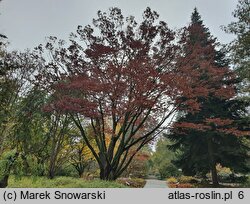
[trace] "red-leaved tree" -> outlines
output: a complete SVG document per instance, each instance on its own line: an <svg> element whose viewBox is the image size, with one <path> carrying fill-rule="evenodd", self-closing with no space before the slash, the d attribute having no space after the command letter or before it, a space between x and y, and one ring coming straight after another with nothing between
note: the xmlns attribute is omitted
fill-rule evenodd
<svg viewBox="0 0 250 204"><path fill-rule="evenodd" d="M100 178L106 180L113 180L119 177L128 166L138 151L146 144L152 140L163 131L162 126L170 123L177 109L184 107L191 111L199 110L199 105L197 97L204 96L213 91L207 84L196 79L200 73L180 64L182 57L180 47L176 44L175 33L168 28L166 23L158 20L158 14L148 8L143 12L143 20L139 25L132 16L124 18L119 8L111 8L108 13L98 12L98 18L93 20L94 29L90 25L83 27L79 26L76 34L71 34L71 45L67 48L55 47L56 38L52 38L53 42L49 42L46 47L50 52L53 60L46 68L47 75L38 75L39 81L45 79L52 84L54 101L45 108L49 111L54 110L70 114L75 124L79 129L86 144L93 154L100 167ZM90 142L85 128L91 126L98 151L94 148ZM197 75L191 75L191 71ZM133 152L129 151L132 147Z"/></svg>

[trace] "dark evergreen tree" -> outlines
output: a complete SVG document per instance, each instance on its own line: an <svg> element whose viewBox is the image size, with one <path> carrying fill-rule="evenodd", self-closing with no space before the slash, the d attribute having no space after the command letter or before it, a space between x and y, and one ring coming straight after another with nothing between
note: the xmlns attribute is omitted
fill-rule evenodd
<svg viewBox="0 0 250 204"><path fill-rule="evenodd" d="M198 99L200 104L199 111L191 113L181 112L175 125L168 137L176 143L170 148L181 150L182 153L176 162L186 175L193 175L200 174L204 176L211 171L212 175L212 181L215 188L219 183L215 164L219 163L224 166L230 167L234 172L244 172L248 170L246 165L247 155L247 148L242 141L244 137L238 137L234 136L248 134L243 132L244 126L239 124L241 117L245 112L245 105L241 102L223 97L225 93L217 87L230 85L232 88L236 81L231 72L225 72L223 79L216 83L212 84L210 78L210 73L204 69L204 73L200 79L204 83L211 83L211 89L217 90L217 94L207 96ZM208 28L205 27L196 8L191 16L191 25L184 31L188 33L188 39L184 45L184 56L191 58L192 53L198 55L199 61L190 65L193 69L209 66L207 62L212 60L213 65L219 74L222 70L228 69L228 61L225 57L225 53L221 50L216 50L216 41L209 32Z"/></svg>

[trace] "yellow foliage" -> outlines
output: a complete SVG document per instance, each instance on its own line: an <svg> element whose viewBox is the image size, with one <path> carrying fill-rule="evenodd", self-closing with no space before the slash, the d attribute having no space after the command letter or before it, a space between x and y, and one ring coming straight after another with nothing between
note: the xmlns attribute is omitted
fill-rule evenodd
<svg viewBox="0 0 250 204"><path fill-rule="evenodd" d="M174 184L178 182L178 181L175 177L171 177L167 179L167 183L170 184Z"/></svg>
<svg viewBox="0 0 250 204"><path fill-rule="evenodd" d="M194 183L194 182L196 179L194 177L190 176L182 176L178 179L179 181L179 183Z"/></svg>
<svg viewBox="0 0 250 204"><path fill-rule="evenodd" d="M217 172L220 173L222 172L228 174L232 174L232 172L230 168L226 167L222 167L222 165L221 164L217 164L216 167Z"/></svg>
<svg viewBox="0 0 250 204"><path fill-rule="evenodd" d="M93 160L95 159L91 151L82 139L78 140L80 141L75 141L74 144L69 144L65 145L65 149L71 149L73 153L80 150L82 151L82 157L83 157L85 161ZM86 134L91 145L95 151L95 152L99 153L99 151L100 151L96 142L94 132L91 126L90 126L86 128ZM105 138L104 142L105 142L107 149L110 144L112 137L111 131L107 130L106 130L105 134ZM120 130L121 126L122 125L118 124L116 129L115 134L119 134L118 133ZM115 154L117 150L119 145L119 141L115 144L114 153ZM105 126L108 127L108 126L109 125Z"/></svg>

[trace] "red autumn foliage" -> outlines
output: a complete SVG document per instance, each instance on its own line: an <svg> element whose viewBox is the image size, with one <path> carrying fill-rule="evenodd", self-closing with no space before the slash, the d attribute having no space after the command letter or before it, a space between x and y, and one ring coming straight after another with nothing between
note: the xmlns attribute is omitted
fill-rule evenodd
<svg viewBox="0 0 250 204"><path fill-rule="evenodd" d="M179 44L176 44L176 34L168 28L166 23L158 20L158 14L147 7L144 13L143 20L140 25L130 16L125 20L119 8L111 8L109 13L98 12L98 18L93 20L94 27L98 30L99 36L95 35L94 29L89 25L83 28L79 26L76 34L72 34L71 44L67 49L60 47L55 49L55 38L48 47L55 62L48 64L47 68L50 72L44 77L49 83L53 82L54 101L46 109L51 110L55 109L64 112L70 113L76 125L81 131L83 137L96 159L100 167L102 179L115 179L126 169L138 151L161 132L163 123L172 118L177 110L198 111L200 106L198 98L221 93L222 89L229 94L219 96L229 98L233 95L232 86L222 86L218 82L226 75L231 76L227 68L218 71L213 63L214 50L211 45L204 49L195 44L192 53L185 55L180 44L188 42L185 31ZM88 142L88 138L84 130L83 119L87 120L92 126L99 152L95 151ZM104 136L107 131L112 133L111 141L107 147ZM130 147L136 147L134 154L128 154ZM86 48L78 43L79 39L85 42ZM219 84L216 89L213 84ZM117 124L121 125L119 130Z"/></svg>
<svg viewBox="0 0 250 204"><path fill-rule="evenodd" d="M179 57L177 62L178 72L182 77L185 76L184 82L180 86L189 87L184 91L189 95L188 99L184 96L183 106L180 106L180 109L186 111L186 110L193 111L199 110L202 105L202 101L204 102L212 98L216 98L227 101L236 96L235 85L235 74L230 70L228 66L224 66L216 64L216 48L217 44L214 38L208 34L205 27L201 24L197 23L193 23L188 27L184 29L184 33L182 36L181 42L183 49L183 54ZM195 129L201 131L211 130L238 136L250 135L250 133L246 131L240 131L235 126L235 121L230 119L215 117L211 114L207 113L206 117L195 122L183 122L175 123L173 129L182 134L186 134L184 129Z"/></svg>
<svg viewBox="0 0 250 204"><path fill-rule="evenodd" d="M207 118L206 121L207 124L212 124L218 127L222 126L226 126L232 124L233 122L233 120L229 119L214 118Z"/></svg>
<svg viewBox="0 0 250 204"><path fill-rule="evenodd" d="M211 129L211 127L207 125L194 123L188 122L178 122L180 123L175 123L174 126L174 128L178 128L189 129L194 129L198 130L203 131L210 129Z"/></svg>
<svg viewBox="0 0 250 204"><path fill-rule="evenodd" d="M178 133L187 134L186 132L181 130L184 129L193 129L201 131L213 130L217 130L216 131L237 136L243 136L250 135L250 132L248 131L243 131L239 130L235 127L230 126L234 121L229 119L213 118L208 118L202 123L183 122L181 122L175 123L173 128L177 128L176 131L180 132Z"/></svg>

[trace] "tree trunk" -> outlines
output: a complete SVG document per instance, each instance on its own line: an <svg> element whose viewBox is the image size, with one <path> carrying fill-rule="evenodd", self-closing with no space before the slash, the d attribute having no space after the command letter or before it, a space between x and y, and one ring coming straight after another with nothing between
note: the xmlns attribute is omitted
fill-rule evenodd
<svg viewBox="0 0 250 204"><path fill-rule="evenodd" d="M84 171L82 171L80 172L79 170L78 175L79 173L79 178L82 178L83 176Z"/></svg>
<svg viewBox="0 0 250 204"><path fill-rule="evenodd" d="M8 185L8 181L9 175L5 175L3 178L3 179L0 180L0 188L6 188Z"/></svg>
<svg viewBox="0 0 250 204"><path fill-rule="evenodd" d="M216 164L214 163L212 164L211 165L211 169L212 179L213 187L218 187L219 185L217 172L216 168Z"/></svg>
<svg viewBox="0 0 250 204"><path fill-rule="evenodd" d="M216 167L216 163L214 159L213 150L212 139L210 136L208 139L208 151L210 163L210 168L212 176L212 181L213 187L218 187L219 185L217 172Z"/></svg>
<svg viewBox="0 0 250 204"><path fill-rule="evenodd" d="M6 188L8 185L8 181L11 170L12 167L15 161L19 155L19 153L15 153L15 155L13 157L9 158L9 161L7 165L8 165L10 166L6 166L6 168L4 172L5 172L3 177L0 181L0 188Z"/></svg>
<svg viewBox="0 0 250 204"><path fill-rule="evenodd" d="M74 165L73 165L77 171L80 179L81 178L83 177L84 170L85 172L85 168L84 164L80 164L82 163Z"/></svg>
<svg viewBox="0 0 250 204"><path fill-rule="evenodd" d="M54 144L52 146L52 151L50 157L49 169L49 173L48 177L51 179L53 179L55 175L56 168L57 158L59 153L61 149L61 141L63 140L63 136L59 136L61 137L57 140L59 141L53 141Z"/></svg>
<svg viewBox="0 0 250 204"><path fill-rule="evenodd" d="M51 179L53 179L55 175L55 160L53 157L50 161L49 168L48 177Z"/></svg>
<svg viewBox="0 0 250 204"><path fill-rule="evenodd" d="M100 168L100 178L101 180L105 180L112 181L117 179L114 174L112 170L111 172L111 168L106 166L105 168Z"/></svg>
<svg viewBox="0 0 250 204"><path fill-rule="evenodd" d="M106 158L103 154L100 154L100 156L101 166L99 163L100 171L100 179L103 180L115 180L117 177L116 178L114 172L112 168L108 162Z"/></svg>
<svg viewBox="0 0 250 204"><path fill-rule="evenodd" d="M27 156L23 154L22 153L21 158L23 161L23 169L24 173L26 176L29 175L30 171L29 172L30 167L26 157Z"/></svg>

